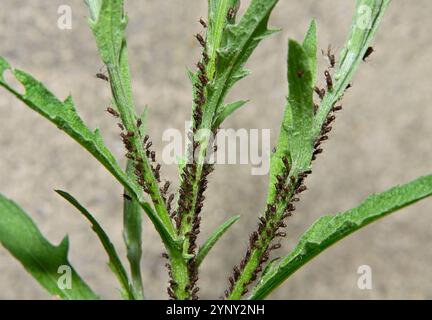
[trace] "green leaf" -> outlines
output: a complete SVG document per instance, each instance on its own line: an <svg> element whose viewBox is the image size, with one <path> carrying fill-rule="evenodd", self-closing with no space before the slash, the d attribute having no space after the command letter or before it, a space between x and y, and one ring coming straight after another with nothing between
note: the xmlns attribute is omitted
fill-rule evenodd
<svg viewBox="0 0 432 320"><path fill-rule="evenodd" d="M197 266L199 266L212 248L215 244L230 227L236 222L240 219L240 216L236 216L232 217L226 221L215 230L206 241L200 248L196 256L196 262Z"/></svg>
<svg viewBox="0 0 432 320"><path fill-rule="evenodd" d="M67 236L57 247L53 245L45 239L35 224L27 214L17 205L12 201L0 194L0 242L24 267L51 295L58 296L63 299L98 299L98 297L80 277L74 269L67 259L69 244ZM70 268L71 284L70 289L66 288L62 289L68 283L63 281L68 274L60 268Z"/></svg>
<svg viewBox="0 0 432 320"><path fill-rule="evenodd" d="M78 114L71 97L69 97L63 102L56 97L40 82L35 79L30 75L22 71L16 69L12 71L16 78L25 87L25 93L21 94L9 85L4 78L4 72L11 69L10 65L4 58L0 57L0 85L14 95L29 107L43 116L75 140L95 157L117 180L137 198L140 204L152 221L165 243L172 247L177 246L176 241L172 234L166 227L150 206L144 199L142 192L135 181L131 180L119 166L113 155L105 145L101 136L98 130L92 131L87 127Z"/></svg>
<svg viewBox="0 0 432 320"><path fill-rule="evenodd" d="M225 105L222 109L218 114L215 120L213 127L218 128L224 121L227 118L234 112L238 109L245 105L248 101L245 101L241 100Z"/></svg>
<svg viewBox="0 0 432 320"><path fill-rule="evenodd" d="M313 83L310 59L303 46L293 40L289 40L288 67L288 75L289 89L288 104L292 114L292 128L284 128L288 131L290 143L291 169L293 175L306 170L310 167L313 146L311 132L313 120Z"/></svg>
<svg viewBox="0 0 432 320"><path fill-rule="evenodd" d="M381 218L416 202L432 195L432 175L419 178L407 184L395 187L382 193L373 195L368 198L357 207L348 211L332 216L324 216L317 220L301 238L294 250L275 267L264 276L254 289L249 299L263 299L277 287L280 285L296 271L316 256L335 243L361 228Z"/></svg>
<svg viewBox="0 0 432 320"><path fill-rule="evenodd" d="M334 77L333 90L327 93L322 102L315 117L313 132L314 136L318 136L325 121L331 109L343 96L347 87L351 82L355 73L374 37L386 10L391 0L357 0L356 5L356 12L353 21L350 34L340 55L336 72Z"/></svg>
<svg viewBox="0 0 432 320"><path fill-rule="evenodd" d="M317 21L313 20L312 21L306 35L303 43L303 47L306 53L309 58L311 74L312 74L312 83L314 84L316 83L317 71L317 27L316 22Z"/></svg>
<svg viewBox="0 0 432 320"><path fill-rule="evenodd" d="M211 81L208 87L208 101L204 110L202 127L212 129L216 115L221 111L217 108L222 108L225 97L228 91L236 82L245 77L249 73L244 67L244 65L260 42L266 37L276 32L267 28L269 17L278 0L252 0L245 13L237 24L231 24L226 22L225 26L218 29L213 36L211 32L208 35L207 41L212 44L213 51L215 55L210 57L211 61L217 61L214 67L214 72L208 73L209 78ZM220 14L225 14L225 20L227 12L222 10ZM224 0L219 3L228 2L228 0Z"/></svg>
<svg viewBox="0 0 432 320"><path fill-rule="evenodd" d="M90 20L90 26L94 34L101 58L108 71L112 94L115 104L119 112L121 120L126 130L135 134L128 139L133 148L136 157L143 160L138 164L144 180L148 183L149 194L153 202L157 217L151 217L152 221L161 227L160 234L163 238L169 235L169 241L163 241L169 250L176 250L177 245L175 242L176 235L173 224L166 208L156 179L143 146L142 140L139 135L139 129L137 126L137 117L132 93L130 69L129 64L126 36L125 32L128 20L124 12L124 0L102 0L101 8L98 16L96 20Z"/></svg>
<svg viewBox="0 0 432 320"><path fill-rule="evenodd" d="M91 19L90 21L94 23L94 22L98 20L103 0L85 0L85 3L88 7L91 15L90 19Z"/></svg>
<svg viewBox="0 0 432 320"><path fill-rule="evenodd" d="M123 238L126 246L127 256L130 266L133 290L136 298L142 300L144 297L142 280L141 269L142 247L142 211L138 202L133 197L125 197L123 204L123 224L124 228L123 233ZM134 174L134 166L132 160L127 160L127 172L130 176ZM128 195L127 189L124 194Z"/></svg>
<svg viewBox="0 0 432 320"><path fill-rule="evenodd" d="M310 63L313 49L310 43L313 40L304 40L308 43L308 51L301 45L294 40L290 40L288 48L288 72L289 94L281 127L280 135L276 149L276 153L272 155L270 171L270 180L268 198L268 203L272 203L276 193L275 185L277 181L276 177L285 169L282 159L287 156L291 162L291 174L294 176L300 172L305 171L309 168L312 156L313 147L312 142L313 108L313 63ZM310 30L306 39L310 38L313 33Z"/></svg>
<svg viewBox="0 0 432 320"><path fill-rule="evenodd" d="M68 193L64 191L60 190L56 190L56 192L71 204L84 215L85 218L90 222L92 226L92 230L95 232L104 248L109 258L109 262L108 264L110 268L117 278L122 287L122 296L130 300L135 299L134 295L130 287L128 277L126 272L119 258L114 246L106 233L94 217L89 213L87 209L82 206L75 198Z"/></svg>

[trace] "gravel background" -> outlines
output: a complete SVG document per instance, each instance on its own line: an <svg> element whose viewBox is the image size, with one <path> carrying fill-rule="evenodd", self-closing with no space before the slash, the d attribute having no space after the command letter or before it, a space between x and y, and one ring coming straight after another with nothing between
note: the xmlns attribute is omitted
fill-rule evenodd
<svg viewBox="0 0 432 320"><path fill-rule="evenodd" d="M336 128L308 183L310 191L306 193L296 215L290 220L287 243L281 253L288 252L305 229L322 214L338 212L352 207L369 194L432 172L431 124L432 114L431 100L432 44L430 35L432 2L400 0L391 5L375 41L376 52L367 64L363 65L355 78L354 86L344 100L345 110L338 118ZM124 250L121 238L121 190L107 172L79 146L49 123L2 90L0 96L0 192L15 200L30 213L48 239L57 244L66 233L70 235L70 260L93 288L105 298L119 299L115 281L106 265L106 258L96 238L83 218L52 191L57 188L68 190L92 211L112 237L122 254ZM430 199L370 226L345 240L307 265L270 297L277 299L325 299L432 298L431 242L432 204ZM81 0L2 0L0 6L0 55L4 56L15 66L29 72L41 80L61 98L72 92L80 113L91 128L100 127L107 143L119 158L123 152L115 122L102 111L109 103L108 87L93 77L101 67L93 39L85 20L87 13ZM190 113L191 88L185 73L186 67L191 67L201 53L192 35L200 30L198 18L206 15L206 1L201 0L131 1L126 5L130 20L128 35L136 101L140 107L150 105L150 132L159 153L162 149L162 132L167 128L182 128ZM319 45L325 49L330 42L337 49L341 48L350 23L355 1L337 0L316 0L288 1L279 2L270 23L284 30L260 45L247 66L254 72L238 85L230 97L250 99L250 103L226 122L225 126L235 128L271 128L272 142L276 140L286 93L286 38L301 39L312 17L316 17L319 28ZM232 266L245 251L245 239L256 223L256 217L264 207L267 178L263 176L250 176L250 165L220 165L212 177L203 219L204 225L203 236L232 214L241 214L242 218L220 242L203 266L200 285L203 298L217 298L223 291ZM4 249L0 247L0 299L43 299L50 298ZM145 219L143 270L147 297L164 298L167 278L161 257L162 247L149 221ZM73 11L73 29L64 31L57 29L58 5L69 4ZM357 289L357 267L365 264L371 266L373 273L373 290ZM164 173L173 180L176 176L176 166L164 166Z"/></svg>

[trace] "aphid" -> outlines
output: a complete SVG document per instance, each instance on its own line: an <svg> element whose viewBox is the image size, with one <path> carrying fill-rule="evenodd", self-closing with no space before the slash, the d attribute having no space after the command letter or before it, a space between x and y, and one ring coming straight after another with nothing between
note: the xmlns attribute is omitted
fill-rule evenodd
<svg viewBox="0 0 432 320"><path fill-rule="evenodd" d="M152 142L150 141L146 144L145 148L148 149L152 146Z"/></svg>
<svg viewBox="0 0 432 320"><path fill-rule="evenodd" d="M134 155L130 153L126 153L125 157L131 160L134 160Z"/></svg>
<svg viewBox="0 0 432 320"><path fill-rule="evenodd" d="M205 52L202 53L202 54L204 62L207 64L209 62L209 58L207 53Z"/></svg>
<svg viewBox="0 0 432 320"><path fill-rule="evenodd" d="M342 106L338 105L340 106L337 106L333 107L332 111L335 112L342 110Z"/></svg>
<svg viewBox="0 0 432 320"><path fill-rule="evenodd" d="M329 71L327 69L324 73L326 80L327 86L327 88L330 92L333 88L333 81Z"/></svg>
<svg viewBox="0 0 432 320"><path fill-rule="evenodd" d="M204 74L200 74L198 75L199 79L203 85L206 85L208 83L208 79Z"/></svg>
<svg viewBox="0 0 432 320"><path fill-rule="evenodd" d="M137 120L137 127L140 128L142 124L142 121L139 117Z"/></svg>
<svg viewBox="0 0 432 320"><path fill-rule="evenodd" d="M302 185L296 190L296 194L302 193L303 192L307 190L307 187L303 185Z"/></svg>
<svg viewBox="0 0 432 320"><path fill-rule="evenodd" d="M109 82L109 79L105 74L101 73L97 73L96 76L98 78L105 81Z"/></svg>
<svg viewBox="0 0 432 320"><path fill-rule="evenodd" d="M204 39L201 34L196 34L195 36L198 41L201 45L201 46L205 47L206 45L206 43Z"/></svg>
<svg viewBox="0 0 432 320"><path fill-rule="evenodd" d="M328 52L324 52L324 50L322 50L323 55L324 55L328 58L330 65L331 68L334 68L336 64L336 60L335 56L331 51L331 45L329 45L327 51Z"/></svg>
<svg viewBox="0 0 432 320"><path fill-rule="evenodd" d="M162 190L163 193L166 193L168 191L170 184L170 182L168 181L166 181L164 186Z"/></svg>
<svg viewBox="0 0 432 320"><path fill-rule="evenodd" d="M168 203L171 203L174 199L175 195L173 194L171 194L168 199Z"/></svg>
<svg viewBox="0 0 432 320"><path fill-rule="evenodd" d="M321 100L324 98L325 94L325 89L320 89L319 87L315 86L314 89L315 93L318 95Z"/></svg>
<svg viewBox="0 0 432 320"><path fill-rule="evenodd" d="M112 107L108 107L106 110L106 111L115 117L119 117L119 113L114 109Z"/></svg>
<svg viewBox="0 0 432 320"><path fill-rule="evenodd" d="M268 249L271 250L275 250L281 248L281 244L279 243L273 245Z"/></svg>
<svg viewBox="0 0 432 320"><path fill-rule="evenodd" d="M199 63L198 61L197 66L202 73L205 73L205 68L204 63L203 65L200 61Z"/></svg>
<svg viewBox="0 0 432 320"><path fill-rule="evenodd" d="M202 18L200 18L199 23L205 28L207 28L207 24L206 21Z"/></svg>
<svg viewBox="0 0 432 320"><path fill-rule="evenodd" d="M155 162L156 160L156 155L155 151L151 151L150 156L152 162Z"/></svg>
<svg viewBox="0 0 432 320"><path fill-rule="evenodd" d="M302 70L298 70L297 72L297 76L298 78L302 78L304 75L304 71Z"/></svg>
<svg viewBox="0 0 432 320"><path fill-rule="evenodd" d="M122 130L124 130L124 128L123 124L119 123L117 123L118 127Z"/></svg>
<svg viewBox="0 0 432 320"><path fill-rule="evenodd" d="M125 194L123 194L123 197L127 200L131 201L132 199L129 195Z"/></svg>
<svg viewBox="0 0 432 320"><path fill-rule="evenodd" d="M231 9L230 7L227 13L227 19L231 21L235 21L234 20L236 17L238 10L238 8L236 8L232 7Z"/></svg>
<svg viewBox="0 0 432 320"><path fill-rule="evenodd" d="M134 132L130 131L128 131L126 135L128 138L129 136L129 138L134 136L135 135Z"/></svg>
<svg viewBox="0 0 432 320"><path fill-rule="evenodd" d="M371 47L368 47L366 51L364 56L363 57L363 61L366 62L366 59L374 52L374 48L370 46Z"/></svg>
<svg viewBox="0 0 432 320"><path fill-rule="evenodd" d="M323 153L323 149L322 148L318 148L320 149L315 150L313 154L316 155Z"/></svg>

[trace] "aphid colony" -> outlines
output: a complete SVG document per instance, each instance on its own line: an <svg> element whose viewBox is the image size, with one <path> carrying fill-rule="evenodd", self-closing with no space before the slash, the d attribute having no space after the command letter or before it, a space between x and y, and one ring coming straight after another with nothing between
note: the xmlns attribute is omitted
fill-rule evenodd
<svg viewBox="0 0 432 320"><path fill-rule="evenodd" d="M282 246L280 242L273 243L275 239L286 237L286 232L280 229L287 227L284 220L292 215L295 210L294 203L300 201L299 195L306 190L305 180L312 172L311 170L302 172L296 177L291 174L291 166L288 158L285 155L281 160L284 164L282 172L276 176L276 183L275 183L276 195L272 203L268 203L264 215L259 218L258 229L251 234L249 238L249 245L245 255L239 264L233 267L232 275L230 276L228 288L221 299L229 297L234 290L239 289L243 291L241 295L245 295L248 291L248 286L258 279L258 275L263 271L264 264L269 260L271 251L278 249ZM322 126L321 131L314 143L312 161L316 160L318 155L324 152L320 145L329 139L328 135L332 130L332 125L336 118L335 114L342 109L342 105L335 105L332 108ZM322 52L328 59L329 63L329 67L324 73L328 93L333 91L333 80L329 70L335 68L336 62L335 56L331 50L331 46L329 46L326 52ZM253 272L246 282L237 283L246 267L253 267ZM326 90L315 86L314 90L321 101L325 98ZM366 52L363 61L374 51L370 46ZM298 69L297 74L299 78L303 77L304 72ZM319 104L314 103L314 111L317 112L319 108ZM258 261L251 259L256 256L260 257ZM345 90L351 87L350 83ZM275 148L273 152L277 152Z"/></svg>
<svg viewBox="0 0 432 320"><path fill-rule="evenodd" d="M197 246L196 241L200 232L201 212L205 198L204 193L207 188L209 174L214 170L213 165L207 164L200 165L195 162L195 156L201 144L193 138L201 126L203 114L203 108L206 102L206 87L209 82L206 68L209 60L206 41L202 35L198 33L194 36L203 49L202 58L196 65L197 69L195 88L194 106L192 116L193 124L191 130L188 135L189 142L188 153L188 162L184 167L181 177L181 182L179 190L179 196L177 204L177 209L172 215L178 232L182 232L187 240L187 253L193 257L187 263L189 282L184 289L188 294L190 299L198 299L197 294L199 290L197 286L198 276L198 270L195 259ZM178 288L178 284L173 280L171 267L169 263L165 264L168 269L170 276L169 286L167 290L170 298L176 299L175 293ZM202 17L199 21L203 28L207 28L207 23ZM167 254L162 255L167 258Z"/></svg>

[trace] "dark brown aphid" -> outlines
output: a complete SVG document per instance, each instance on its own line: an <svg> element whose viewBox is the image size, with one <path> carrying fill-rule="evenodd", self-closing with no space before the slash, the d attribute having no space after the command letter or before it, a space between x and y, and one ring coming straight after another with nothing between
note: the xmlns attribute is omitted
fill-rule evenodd
<svg viewBox="0 0 432 320"><path fill-rule="evenodd" d="M302 78L304 75L304 71L302 70L298 70L297 72L297 76L300 78Z"/></svg>
<svg viewBox="0 0 432 320"><path fill-rule="evenodd" d="M207 24L206 21L202 18L200 18L199 23L205 28L207 28Z"/></svg>
<svg viewBox="0 0 432 320"><path fill-rule="evenodd" d="M204 74L200 74L198 75L199 79L203 85L209 84L208 83L208 79Z"/></svg>
<svg viewBox="0 0 432 320"><path fill-rule="evenodd" d="M201 62L198 62L197 65L198 69L203 73L205 73L206 70L205 69L204 63L203 65Z"/></svg>
<svg viewBox="0 0 432 320"><path fill-rule="evenodd" d="M327 69L324 73L326 80L327 86L327 88L330 92L333 88L333 81L329 71Z"/></svg>
<svg viewBox="0 0 432 320"><path fill-rule="evenodd" d="M168 181L166 181L162 191L164 192L162 193L166 193L168 191L170 184L170 182Z"/></svg>
<svg viewBox="0 0 432 320"><path fill-rule="evenodd" d="M336 60L335 56L332 52L331 47L331 45L329 45L327 51L327 52L322 51L323 55L324 55L328 58L330 65L331 68L334 68L336 64Z"/></svg>
<svg viewBox="0 0 432 320"><path fill-rule="evenodd" d="M332 111L335 112L342 110L342 106L341 105L333 107Z"/></svg>
<svg viewBox="0 0 432 320"><path fill-rule="evenodd" d="M209 61L209 57L207 53L205 52L202 53L202 54L204 62L207 64Z"/></svg>
<svg viewBox="0 0 432 320"><path fill-rule="evenodd" d="M142 124L142 121L139 117L137 120L137 127L140 128Z"/></svg>
<svg viewBox="0 0 432 320"><path fill-rule="evenodd" d="M366 59L374 52L374 48L370 46L371 47L368 47L364 56L363 57L363 61L366 62Z"/></svg>
<svg viewBox="0 0 432 320"><path fill-rule="evenodd" d="M119 123L117 123L118 127L122 130L124 130L124 128L123 124Z"/></svg>
<svg viewBox="0 0 432 320"><path fill-rule="evenodd" d="M109 79L105 74L101 73L97 73L96 76L97 78L105 81L109 82Z"/></svg>
<svg viewBox="0 0 432 320"><path fill-rule="evenodd" d="M108 107L106 110L106 111L115 117L119 117L119 113L114 109L112 107Z"/></svg>
<svg viewBox="0 0 432 320"><path fill-rule="evenodd" d="M325 94L325 89L320 89L320 88L316 86L314 89L314 90L321 100L324 98Z"/></svg>
<svg viewBox="0 0 432 320"><path fill-rule="evenodd" d="M129 195L125 194L123 194L123 197L127 200L131 201L132 199Z"/></svg>
<svg viewBox="0 0 432 320"><path fill-rule="evenodd" d="M227 11L227 16L228 20L233 21L235 18L237 14L237 12L236 8L229 8L228 13Z"/></svg>
<svg viewBox="0 0 432 320"><path fill-rule="evenodd" d="M201 45L201 46L205 47L206 45L206 43L204 39L201 34L196 34L195 36L198 41Z"/></svg>

